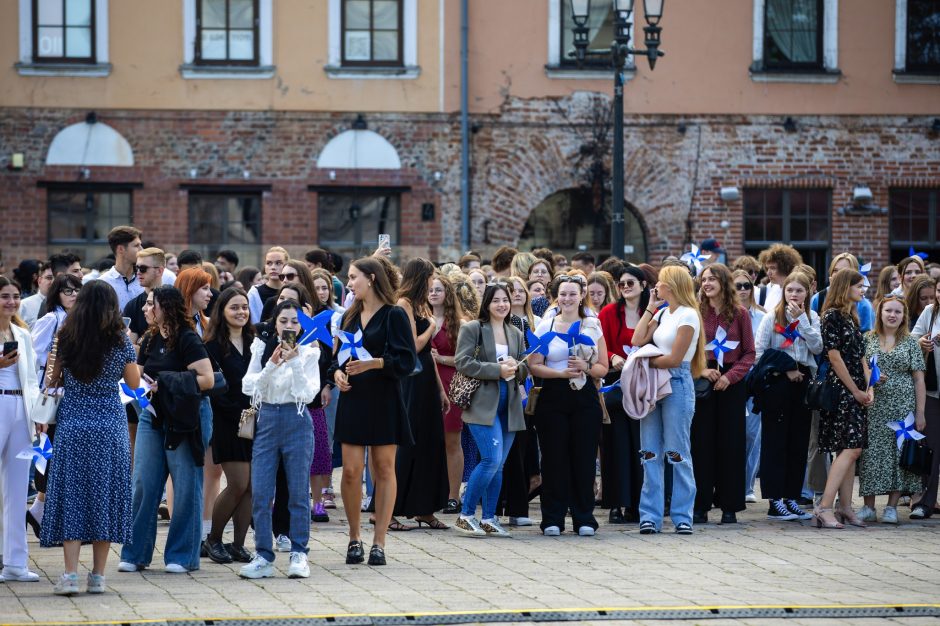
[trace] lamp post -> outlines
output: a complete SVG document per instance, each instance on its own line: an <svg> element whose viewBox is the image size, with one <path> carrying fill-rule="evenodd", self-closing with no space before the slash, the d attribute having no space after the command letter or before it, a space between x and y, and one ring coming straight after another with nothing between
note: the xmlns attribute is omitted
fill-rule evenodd
<svg viewBox="0 0 940 626"><path fill-rule="evenodd" d="M634 0L611 0L615 14L614 31L614 41L611 46L611 56L614 73L614 121L611 255L622 259L624 255L624 231L623 128L623 101L624 69L629 58L634 55L646 56L651 70L655 69L656 60L665 54L659 50L661 29L658 24L662 16L664 0L644 0L645 19L648 25L644 27L646 50L634 49L630 47L631 16L634 9ZM591 0L570 0L572 17L575 52L579 67L588 55L601 53L589 51L589 31L588 24L591 8Z"/></svg>

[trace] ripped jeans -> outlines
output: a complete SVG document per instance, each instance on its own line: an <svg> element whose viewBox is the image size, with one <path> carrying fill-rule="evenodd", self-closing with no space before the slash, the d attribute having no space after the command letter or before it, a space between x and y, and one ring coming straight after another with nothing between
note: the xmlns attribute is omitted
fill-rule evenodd
<svg viewBox="0 0 940 626"><path fill-rule="evenodd" d="M640 522L653 522L657 530L661 530L664 512L664 456L673 466L673 483L670 516L674 525L683 522L691 524L696 490L691 456L690 433L695 406L695 392L689 362L683 362L678 368L670 368L672 393L658 402L654 410L640 421L640 456L645 471L640 500Z"/></svg>

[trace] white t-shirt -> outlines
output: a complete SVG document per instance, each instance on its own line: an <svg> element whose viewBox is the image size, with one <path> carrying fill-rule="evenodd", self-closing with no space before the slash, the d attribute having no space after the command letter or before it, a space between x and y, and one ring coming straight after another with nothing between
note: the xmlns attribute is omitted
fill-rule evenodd
<svg viewBox="0 0 940 626"><path fill-rule="evenodd" d="M582 319L580 333L590 337L595 341L595 346L588 346L578 345L577 349L581 357L593 363L596 359L597 350L596 345L602 335L602 330L596 317L587 317ZM545 358L545 365L558 371L562 371L568 368L567 362L569 355L568 345L565 340L555 337L549 345L549 353ZM553 317L544 319L539 323L535 331L536 335L541 336L545 333L555 330L554 323L558 321Z"/></svg>
<svg viewBox="0 0 940 626"><path fill-rule="evenodd" d="M656 314L655 318L659 323L653 335L653 343L662 350L664 354L671 354L673 345L680 326L690 326L693 330L692 340L683 358L683 362L691 362L696 349L699 335L701 331L701 320L698 310L685 306L679 306L674 312L670 312L668 307L664 308L661 312Z"/></svg>
<svg viewBox="0 0 940 626"><path fill-rule="evenodd" d="M774 283L769 283L763 288L767 291L764 303L761 305L765 311L772 311L782 299L783 295L783 291L781 286Z"/></svg>

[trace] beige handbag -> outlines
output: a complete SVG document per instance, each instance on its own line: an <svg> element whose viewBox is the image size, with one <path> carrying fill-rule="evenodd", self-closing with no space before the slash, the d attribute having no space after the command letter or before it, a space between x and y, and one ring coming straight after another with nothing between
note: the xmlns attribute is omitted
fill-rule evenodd
<svg viewBox="0 0 940 626"><path fill-rule="evenodd" d="M253 405L242 411L240 416L237 436L249 440L253 440L255 436L256 424L257 421L258 409Z"/></svg>
<svg viewBox="0 0 940 626"><path fill-rule="evenodd" d="M44 372L45 387L33 406L30 417L33 422L46 425L55 424L58 409L64 393L56 391L61 382L61 372L59 380L53 381L51 376L55 368L59 338L55 337L53 341Z"/></svg>

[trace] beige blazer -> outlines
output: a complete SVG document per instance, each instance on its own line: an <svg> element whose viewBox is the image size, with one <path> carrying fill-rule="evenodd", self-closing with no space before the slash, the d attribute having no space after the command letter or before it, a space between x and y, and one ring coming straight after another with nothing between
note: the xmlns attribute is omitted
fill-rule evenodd
<svg viewBox="0 0 940 626"><path fill-rule="evenodd" d="M462 418L465 423L489 426L493 424L497 412L500 394L498 382L501 378L499 364L496 360L496 350L493 330L491 324L475 320L463 325L459 332L455 357L455 365L457 370L466 376L484 381L473 396L470 407L462 412ZM519 384L523 382L528 374L527 363L522 363L517 371L515 380L508 381L508 431L520 431L526 429L522 403L522 395ZM508 344L508 354L520 362L523 358L524 346L524 338L521 332L507 321L503 324ZM474 353L482 332L482 341L479 354L475 359Z"/></svg>

